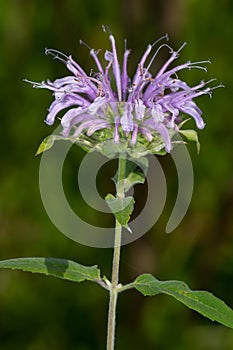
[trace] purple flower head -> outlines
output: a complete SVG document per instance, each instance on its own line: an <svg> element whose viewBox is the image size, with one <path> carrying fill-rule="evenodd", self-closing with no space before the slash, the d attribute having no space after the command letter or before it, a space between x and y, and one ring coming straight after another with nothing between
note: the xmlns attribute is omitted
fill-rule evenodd
<svg viewBox="0 0 233 350"><path fill-rule="evenodd" d="M210 61L194 62L187 62L174 67L170 66L179 56L181 50L185 44L175 51L166 43L168 39L167 34L151 45L150 43L142 56L132 79L128 75L127 69L130 50L126 48L123 55L122 65L119 63L115 39L107 27L102 28L108 32L111 45L111 51L105 51L104 58L105 64L103 65L98 57L99 51L90 48L90 55L94 60L97 70L88 75L71 56L67 56L55 50L47 48L45 52L64 62L71 74L66 77L40 83L32 83L35 88L45 88L53 91L54 100L51 104L45 121L48 125L52 125L59 113L63 112L61 123L63 136L77 140L83 137L93 140L96 144L104 140L113 140L116 145L123 140L127 140L129 148L139 144L143 144L149 147L156 144L156 150L170 152L172 148L172 137L179 131L183 115L188 115L193 118L198 129L203 129L205 124L202 118L202 112L194 102L194 98L206 94L211 95L213 88L207 86L208 82L203 81L192 87L185 82L179 79L178 74L181 70L196 68L206 70L206 68L201 65ZM163 47L168 48L170 56L154 76L150 73L150 69L158 53ZM152 53L159 41L161 45Z"/></svg>

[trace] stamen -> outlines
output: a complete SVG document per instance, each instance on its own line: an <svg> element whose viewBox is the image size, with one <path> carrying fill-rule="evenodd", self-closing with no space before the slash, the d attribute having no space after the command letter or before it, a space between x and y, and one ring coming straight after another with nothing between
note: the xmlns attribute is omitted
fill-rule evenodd
<svg viewBox="0 0 233 350"><path fill-rule="evenodd" d="M46 89L45 82L43 81L40 83L31 81L27 79L23 79L24 82L32 84L32 87L35 88L43 88L45 86Z"/></svg>
<svg viewBox="0 0 233 350"><path fill-rule="evenodd" d="M97 56L98 54L101 50L99 49L100 50L95 50L89 46L89 45L84 42L85 41L80 40L79 42L83 45L89 49L90 53L90 54L94 59L97 66L100 72L103 74L103 69L101 64Z"/></svg>
<svg viewBox="0 0 233 350"><path fill-rule="evenodd" d="M127 39L124 39L124 52L127 51Z"/></svg>
<svg viewBox="0 0 233 350"><path fill-rule="evenodd" d="M108 34L112 35L112 33L109 26L103 25L102 26L102 30L105 32L110 33Z"/></svg>
<svg viewBox="0 0 233 350"><path fill-rule="evenodd" d="M45 48L45 54L48 55L52 55L54 59L57 59L61 61L66 64L67 64L68 58L69 60L68 56L61 52L57 50L53 49L49 49Z"/></svg>
<svg viewBox="0 0 233 350"><path fill-rule="evenodd" d="M96 58L96 57L101 50L102 49L95 50L88 45L88 44L81 40L79 40L79 42L80 44L85 46L85 47L89 49L90 53L91 56L95 58Z"/></svg>
<svg viewBox="0 0 233 350"><path fill-rule="evenodd" d="M24 77L23 81L31 84L35 84L33 83L38 84L36 83L25 78Z"/></svg>
<svg viewBox="0 0 233 350"><path fill-rule="evenodd" d="M194 65L199 64L207 64L205 63L211 64L211 61L209 60L202 60L204 61L190 62L191 65L196 64Z"/></svg>
<svg viewBox="0 0 233 350"><path fill-rule="evenodd" d="M158 39L152 44L150 45L153 47L159 42L163 40L164 39L166 39L166 41L169 41L169 37L167 33L166 34Z"/></svg>
<svg viewBox="0 0 233 350"><path fill-rule="evenodd" d="M220 84L216 86L211 88L211 92L212 91L218 88L225 88L225 85L221 83ZM215 80L217 79L213 79L211 80Z"/></svg>
<svg viewBox="0 0 233 350"><path fill-rule="evenodd" d="M185 41L181 46L176 52L179 53L187 44Z"/></svg>
<svg viewBox="0 0 233 350"><path fill-rule="evenodd" d="M168 47L170 51L170 53L174 53L174 50L167 44L162 44L156 51L154 55L152 57L145 71L148 71L152 64L155 58L159 52L163 47Z"/></svg>
<svg viewBox="0 0 233 350"><path fill-rule="evenodd" d="M89 45L82 40L80 38L79 43L80 45L84 45L86 47L91 51L91 49Z"/></svg>
<svg viewBox="0 0 233 350"><path fill-rule="evenodd" d="M194 69L198 69L203 70L206 72L208 71L207 67L197 66L191 65L187 68L190 70L194 68Z"/></svg>
<svg viewBox="0 0 233 350"><path fill-rule="evenodd" d="M205 85L210 84L212 82L218 80L215 78L211 79L209 81L205 82ZM203 82L204 84L204 81Z"/></svg>

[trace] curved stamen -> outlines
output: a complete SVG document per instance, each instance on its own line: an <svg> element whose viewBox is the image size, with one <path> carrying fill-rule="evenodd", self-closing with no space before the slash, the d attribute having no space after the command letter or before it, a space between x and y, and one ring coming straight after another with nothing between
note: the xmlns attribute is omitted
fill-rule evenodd
<svg viewBox="0 0 233 350"><path fill-rule="evenodd" d="M97 56L97 54L98 54L100 50L97 51L92 48L82 40L81 40L78 42L82 45L83 45L89 49L90 53L90 54L93 58L94 59L96 64L99 71L100 72L103 74L104 74L104 72L101 64Z"/></svg>
<svg viewBox="0 0 233 350"><path fill-rule="evenodd" d="M42 86L43 88L42 83L34 82L27 79L23 79L24 82L29 83L31 84L33 88L42 88Z"/></svg>
<svg viewBox="0 0 233 350"><path fill-rule="evenodd" d="M212 82L218 80L215 78L214 78L210 79L211 80L204 82L204 81L202 82L206 84L205 85L212 83Z"/></svg>
<svg viewBox="0 0 233 350"><path fill-rule="evenodd" d="M204 64L208 63L206 64L211 64L211 61L209 60L204 60L200 61L190 62L190 65Z"/></svg>
<svg viewBox="0 0 233 350"><path fill-rule="evenodd" d="M155 58L159 52L163 47L166 47L170 49L170 53L174 53L174 50L167 44L162 44L156 51L154 55L152 57L148 65L149 66L147 66L145 71L147 72L151 66Z"/></svg>
<svg viewBox="0 0 233 350"><path fill-rule="evenodd" d="M168 47L172 55L165 65L162 68L158 74L158 75L165 71L165 70L174 59L178 58L180 51L185 47L187 43L185 41L177 51L174 51L168 44L164 44L159 47L153 56L146 69L148 71L155 58L159 52L163 47Z"/></svg>
<svg viewBox="0 0 233 350"><path fill-rule="evenodd" d="M166 34L160 38L153 43L154 44L149 44L147 48L138 65L138 68L134 76L133 82L132 85L132 91L128 91L131 92L133 91L133 86L137 86L138 84L141 80L142 75L146 74L159 50L161 47L156 51L144 72L143 71L143 67L145 62L153 47L160 41L164 39L169 40L168 34ZM162 46L166 45L167 44L163 44Z"/></svg>
<svg viewBox="0 0 233 350"><path fill-rule="evenodd" d="M169 37L167 33L161 37L154 42L152 42L154 43L150 45L153 47L157 44L164 39L166 39L166 41L169 41Z"/></svg>
<svg viewBox="0 0 233 350"><path fill-rule="evenodd" d="M47 83L44 81L43 81L40 83L31 81L27 79L23 79L23 81L28 83L32 84L32 87L35 88L45 88L53 91L57 91L59 90L52 85L54 84L51 84L51 87L48 83L47 81Z"/></svg>
<svg viewBox="0 0 233 350"><path fill-rule="evenodd" d="M45 54L48 55L52 55L54 59L57 59L61 61L66 64L67 64L68 58L69 60L68 56L61 52L57 50L53 49L49 49L45 48Z"/></svg>
<svg viewBox="0 0 233 350"><path fill-rule="evenodd" d="M208 71L207 67L199 66L191 65L187 67L189 70L193 69L197 69L204 70L206 73Z"/></svg>
<svg viewBox="0 0 233 350"><path fill-rule="evenodd" d="M225 85L221 83L219 85L212 87L211 86L211 91L212 91L218 88L225 88ZM211 80L215 80L217 79L213 79Z"/></svg>
<svg viewBox="0 0 233 350"><path fill-rule="evenodd" d="M206 68L208 67L198 65L200 64L204 64L205 63L209 64L212 62L209 60L204 60L202 61L192 62L188 62L187 68L189 69L189 70L194 68L195 69L200 69L205 71L206 73L208 69Z"/></svg>
<svg viewBox="0 0 233 350"><path fill-rule="evenodd" d="M157 74L156 76L158 77L162 75L173 61L179 57L179 53L178 53L171 48L167 45L170 49L171 56L167 61L161 68Z"/></svg>

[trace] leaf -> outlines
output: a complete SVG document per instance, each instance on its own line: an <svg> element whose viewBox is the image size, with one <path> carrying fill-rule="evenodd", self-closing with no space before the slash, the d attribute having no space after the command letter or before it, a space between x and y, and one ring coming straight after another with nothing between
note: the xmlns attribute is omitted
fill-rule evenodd
<svg viewBox="0 0 233 350"><path fill-rule="evenodd" d="M156 295L162 293L169 295L180 301L188 307L198 312L204 316L212 320L212 321L216 321L228 327L233 328L233 310L229 307L221 300L216 297L212 294L208 292L204 291L192 291L188 286L188 285L181 281L160 281L153 276L149 274L145 274L140 276L136 279L132 285L134 287L145 296L149 296Z"/></svg>
<svg viewBox="0 0 233 350"><path fill-rule="evenodd" d="M81 265L73 261L67 260L65 259L51 258L31 257L29 258L24 258L12 259L0 261L0 268L26 271L34 273L38 273L63 279L75 282L81 282L85 280L94 281L100 280L100 271L97 266L93 266L89 267Z"/></svg>
<svg viewBox="0 0 233 350"><path fill-rule="evenodd" d="M124 180L121 180L120 185L121 187L123 181L123 189L125 193L132 187L137 184L142 184L144 183L148 168L148 160L146 157L142 157L138 159L134 159L134 161L128 160L127 158L126 163L125 176ZM112 178L116 186L116 190L118 190L118 185L119 187L118 180L118 170L113 178Z"/></svg>
<svg viewBox="0 0 233 350"><path fill-rule="evenodd" d="M120 141L119 143L115 143L114 140L109 140L105 141L98 143L94 149L95 150L99 152L108 158L111 159L115 157L119 154L123 153L127 153L127 142L125 141Z"/></svg>
<svg viewBox="0 0 233 350"><path fill-rule="evenodd" d="M79 138L69 137L64 137L59 135L55 135L54 134L47 136L41 143L38 148L36 154L36 156L50 149L51 149L55 142L59 140L68 141L79 146L80 147L85 151L87 152L93 149L94 147L94 143L87 139L82 135L83 136Z"/></svg>
<svg viewBox="0 0 233 350"><path fill-rule="evenodd" d="M197 132L195 130L189 129L187 130L179 130L179 133L183 135L187 138L188 141L192 141L196 142L197 152L198 154L200 151L200 145Z"/></svg>
<svg viewBox="0 0 233 350"><path fill-rule="evenodd" d="M127 224L130 219L130 215L132 214L134 207L134 197L130 196L123 198L117 198L112 195L113 194L108 194L105 198L106 201L108 205L118 222L123 226L128 227Z"/></svg>
<svg viewBox="0 0 233 350"><path fill-rule="evenodd" d="M180 122L178 126L179 128L180 130L183 126L184 125L190 120L192 119L190 118L186 118L188 119L184 119L181 123Z"/></svg>
<svg viewBox="0 0 233 350"><path fill-rule="evenodd" d="M36 155L36 156L50 149L51 149L54 144L55 141L59 139L63 139L64 138L58 135L50 135L48 136L42 141L37 150Z"/></svg>
<svg viewBox="0 0 233 350"><path fill-rule="evenodd" d="M154 141L150 142L150 144L148 146L149 150L150 148L150 153L158 155L165 155L167 152L165 148L165 145L163 140L159 141L161 140L155 139ZM170 137L172 138L172 134Z"/></svg>

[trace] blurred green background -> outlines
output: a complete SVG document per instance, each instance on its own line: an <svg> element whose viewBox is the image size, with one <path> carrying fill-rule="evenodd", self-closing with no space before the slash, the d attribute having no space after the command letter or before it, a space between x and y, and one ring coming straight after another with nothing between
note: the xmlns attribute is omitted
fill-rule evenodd
<svg viewBox="0 0 233 350"><path fill-rule="evenodd" d="M121 282L129 282L140 273L151 272L161 279L183 279L194 289L206 289L223 299L233 308L233 122L232 114L233 74L233 2L229 0L114 0L110 1L52 0L10 0L0 2L0 31L1 39L0 60L1 96L0 179L0 259L28 256L51 256L73 259L85 265L98 264L104 273L109 277L112 249L97 249L83 246L70 240L57 230L50 221L41 202L38 181L39 157L34 157L35 150L43 138L52 132L53 128L45 125L43 121L52 98L49 92L33 89L21 80L26 78L36 81L64 76L67 72L62 63L43 55L45 47L54 48L73 55L88 72L94 65L86 49L78 44L80 38L95 48L110 48L108 37L101 29L102 24L108 24L121 46L124 38L128 38L128 47L132 48L131 63L134 68L147 45L165 33L169 33L172 47L178 48L185 40L188 44L178 61L212 59L208 73L196 71L182 73L189 83L213 77L224 83L225 89L215 90L211 101L206 95L197 101L203 112L207 127L200 133L201 153L197 156L194 144L189 146L194 168L195 184L192 202L184 220L172 234L166 235L164 230L176 197L176 174L174 166L169 156L161 160L167 177L168 195L166 206L161 217L153 229L137 241L123 248L121 268ZM100 350L105 348L105 341L107 306L107 293L97 286L87 283L78 285L47 277L12 271L0 271L0 350ZM166 296L145 298L133 291L121 295L119 300L116 350L132 349L137 350L228 350L233 349L233 331L207 320ZM77 198L72 159L81 159L83 153L76 147L67 163L67 191L73 204ZM77 209L84 210L82 206L76 203ZM144 189L138 186L139 195ZM96 220L102 220L96 212Z"/></svg>

